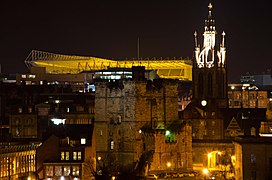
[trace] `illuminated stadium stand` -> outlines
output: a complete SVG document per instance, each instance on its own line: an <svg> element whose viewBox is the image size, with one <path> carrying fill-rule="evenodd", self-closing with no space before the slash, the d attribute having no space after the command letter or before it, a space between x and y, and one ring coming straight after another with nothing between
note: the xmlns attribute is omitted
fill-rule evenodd
<svg viewBox="0 0 272 180"><path fill-rule="evenodd" d="M140 59L118 60L112 60L101 58L85 56L67 55L57 54L46 52L32 50L26 59L25 62L28 67L36 66L39 67L45 67L47 73L54 74L75 74L79 73L83 71L91 71L104 70L110 68L132 68L132 66L145 66L145 70L153 70L158 74L160 78L165 78L185 80L192 80L192 60L172 59Z"/></svg>

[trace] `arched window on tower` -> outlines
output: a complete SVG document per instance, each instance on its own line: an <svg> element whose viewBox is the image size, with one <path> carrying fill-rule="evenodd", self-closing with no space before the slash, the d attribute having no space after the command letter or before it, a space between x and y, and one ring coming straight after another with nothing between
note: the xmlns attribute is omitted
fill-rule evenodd
<svg viewBox="0 0 272 180"><path fill-rule="evenodd" d="M225 98L227 93L226 92L226 83L225 76L222 72L222 77L221 75L222 79L221 81L222 87L222 94L223 98Z"/></svg>
<svg viewBox="0 0 272 180"><path fill-rule="evenodd" d="M213 86L212 88L213 84L212 79L212 75L210 72L208 75L208 97L212 97L213 95Z"/></svg>
<svg viewBox="0 0 272 180"><path fill-rule="evenodd" d="M223 89L222 84L223 84L222 81L223 80L222 75L220 72L217 72L217 78L218 90L217 88L218 95L216 96L222 97L223 93L222 94Z"/></svg>
<svg viewBox="0 0 272 180"><path fill-rule="evenodd" d="M219 74L219 79L218 77L219 81L218 83L219 85L219 89L218 87L219 95L221 98L225 98L226 94L226 83L224 74L222 72L220 73Z"/></svg>
<svg viewBox="0 0 272 180"><path fill-rule="evenodd" d="M203 97L204 88L203 77L203 73L200 73L198 79L198 88L197 86L198 90L198 96L199 98Z"/></svg>
<svg viewBox="0 0 272 180"><path fill-rule="evenodd" d="M207 62L212 62L212 53L210 49L208 52L207 58Z"/></svg>

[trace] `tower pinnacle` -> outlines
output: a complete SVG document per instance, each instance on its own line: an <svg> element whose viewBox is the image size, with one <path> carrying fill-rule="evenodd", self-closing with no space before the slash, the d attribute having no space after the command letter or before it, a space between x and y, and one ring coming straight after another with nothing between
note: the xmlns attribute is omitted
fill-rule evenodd
<svg viewBox="0 0 272 180"><path fill-rule="evenodd" d="M209 3L208 8L211 9L213 8L211 7L213 7L211 3Z"/></svg>
<svg viewBox="0 0 272 180"><path fill-rule="evenodd" d="M205 22L203 36L203 42L202 46L196 44L197 40L197 32L194 33L195 42L194 55L195 60L193 65L193 97L195 102L199 103L205 100L211 105L211 103L217 107L227 107L227 87L226 56L225 38L226 34L223 30L222 35L222 41L220 45L221 46L217 46L216 39L217 35L214 17L212 15L213 6L209 2L208 9L208 16Z"/></svg>

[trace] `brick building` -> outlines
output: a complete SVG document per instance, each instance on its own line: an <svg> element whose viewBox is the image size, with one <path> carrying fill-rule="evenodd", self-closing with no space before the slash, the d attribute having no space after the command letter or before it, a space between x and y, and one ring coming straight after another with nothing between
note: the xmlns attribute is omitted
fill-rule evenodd
<svg viewBox="0 0 272 180"><path fill-rule="evenodd" d="M54 126L50 127L44 136L44 140L42 144L37 150L37 173L40 179L89 179L93 178L92 169L95 169L96 165L96 160L95 141L94 126L92 125L80 124L74 125L62 125Z"/></svg>

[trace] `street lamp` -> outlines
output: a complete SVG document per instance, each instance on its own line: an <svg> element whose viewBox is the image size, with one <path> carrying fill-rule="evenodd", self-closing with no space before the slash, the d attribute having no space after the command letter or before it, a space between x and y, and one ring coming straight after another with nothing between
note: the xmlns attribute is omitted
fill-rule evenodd
<svg viewBox="0 0 272 180"><path fill-rule="evenodd" d="M209 172L207 168L204 168L203 171L204 179L206 180L207 175L208 177Z"/></svg>
<svg viewBox="0 0 272 180"><path fill-rule="evenodd" d="M166 164L168 169L170 169L171 165L171 162L167 162L167 164ZM167 180L169 176L167 173Z"/></svg>
<svg viewBox="0 0 272 180"><path fill-rule="evenodd" d="M171 162L167 162L167 167L170 168L171 166Z"/></svg>

